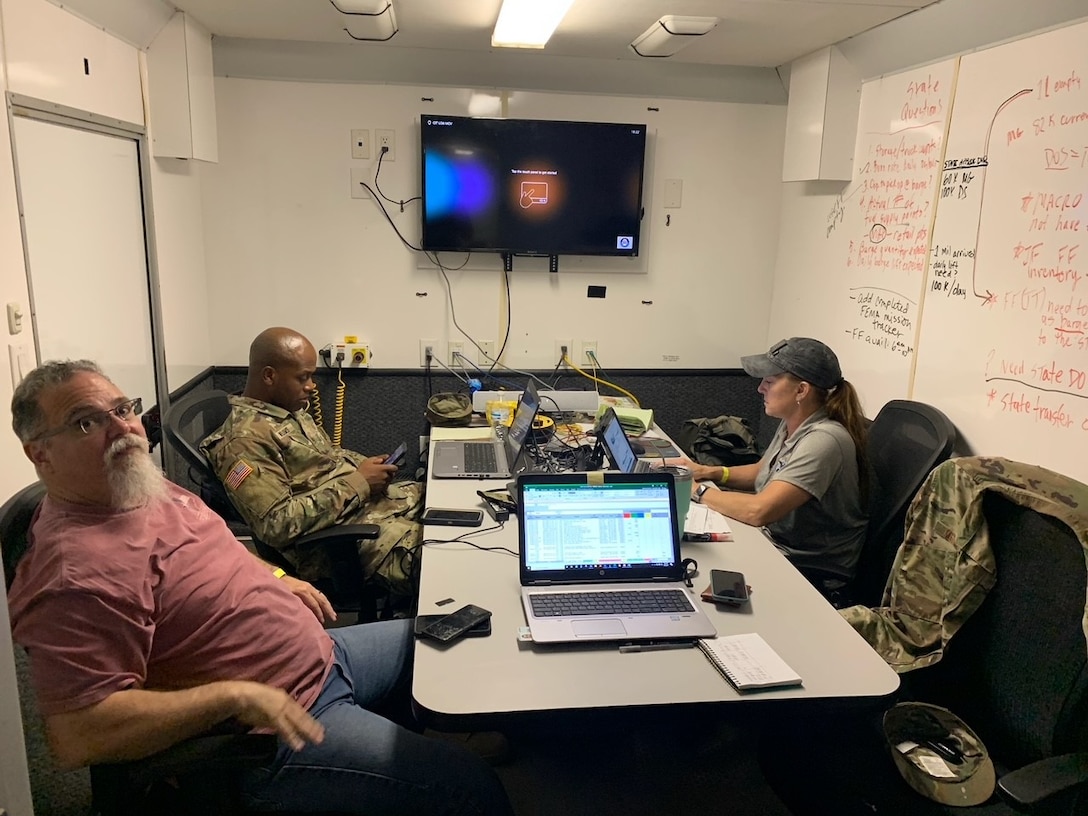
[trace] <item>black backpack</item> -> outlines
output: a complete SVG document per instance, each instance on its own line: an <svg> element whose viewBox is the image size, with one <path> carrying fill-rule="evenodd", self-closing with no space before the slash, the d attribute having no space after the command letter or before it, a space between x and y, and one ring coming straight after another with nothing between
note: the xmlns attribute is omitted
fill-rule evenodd
<svg viewBox="0 0 1088 816"><path fill-rule="evenodd" d="M696 463L714 466L732 466L757 462L761 456L755 437L747 420L739 417L722 415L717 417L692 419L684 421L676 440L685 454Z"/></svg>

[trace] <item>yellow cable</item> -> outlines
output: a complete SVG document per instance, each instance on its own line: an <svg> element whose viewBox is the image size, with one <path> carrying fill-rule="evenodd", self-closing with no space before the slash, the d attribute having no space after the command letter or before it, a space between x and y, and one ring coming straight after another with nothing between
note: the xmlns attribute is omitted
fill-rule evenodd
<svg viewBox="0 0 1088 816"><path fill-rule="evenodd" d="M342 378L342 369L338 367L338 382L336 393L334 406L333 431L331 438L332 444L336 447L340 447L342 438L344 415L344 407L346 395L346 385Z"/></svg>
<svg viewBox="0 0 1088 816"><path fill-rule="evenodd" d="M319 390L315 383L310 399L310 404L309 408L312 416L318 427L324 430L322 410Z"/></svg>
<svg viewBox="0 0 1088 816"><path fill-rule="evenodd" d="M636 407L640 407L640 402L632 393L615 384L589 374L571 362L567 356L563 356L563 362L574 371L596 383L605 385L614 389L627 396L634 402Z"/></svg>

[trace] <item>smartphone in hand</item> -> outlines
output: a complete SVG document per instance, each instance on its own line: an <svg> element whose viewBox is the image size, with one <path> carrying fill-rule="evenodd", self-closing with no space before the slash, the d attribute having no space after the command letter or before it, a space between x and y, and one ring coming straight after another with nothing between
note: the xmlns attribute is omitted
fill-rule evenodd
<svg viewBox="0 0 1088 816"><path fill-rule="evenodd" d="M402 442L387 458L384 463L388 465L399 465L404 458L407 451L407 442Z"/></svg>

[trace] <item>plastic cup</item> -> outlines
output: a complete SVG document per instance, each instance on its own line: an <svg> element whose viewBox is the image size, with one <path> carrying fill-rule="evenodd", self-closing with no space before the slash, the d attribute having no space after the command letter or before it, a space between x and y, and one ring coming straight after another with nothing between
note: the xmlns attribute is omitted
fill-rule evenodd
<svg viewBox="0 0 1088 816"><path fill-rule="evenodd" d="M693 473L687 466L671 465L659 468L663 471L673 474L676 494L676 520L678 536L682 538L687 515L690 507Z"/></svg>

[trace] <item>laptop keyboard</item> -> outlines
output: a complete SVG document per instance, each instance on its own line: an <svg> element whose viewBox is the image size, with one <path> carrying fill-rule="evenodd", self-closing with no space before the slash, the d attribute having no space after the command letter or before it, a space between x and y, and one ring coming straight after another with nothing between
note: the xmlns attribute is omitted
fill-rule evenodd
<svg viewBox="0 0 1088 816"><path fill-rule="evenodd" d="M557 617L614 614L643 614L681 612L691 612L693 608L685 592L679 589L662 589L658 590L643 590L596 592L546 593L529 594L530 603L535 617Z"/></svg>
<svg viewBox="0 0 1088 816"><path fill-rule="evenodd" d="M465 472L471 473L482 472L498 472L494 445L490 442L486 443L470 443L464 445L464 460Z"/></svg>

